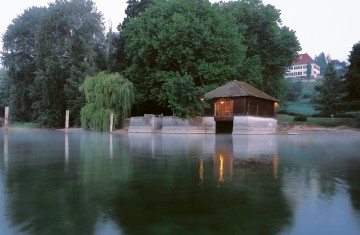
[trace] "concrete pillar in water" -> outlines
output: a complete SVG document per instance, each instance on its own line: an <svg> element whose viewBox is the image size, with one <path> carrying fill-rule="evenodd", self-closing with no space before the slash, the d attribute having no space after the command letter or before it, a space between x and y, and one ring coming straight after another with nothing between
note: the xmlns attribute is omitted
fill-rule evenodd
<svg viewBox="0 0 360 235"><path fill-rule="evenodd" d="M113 131L113 124L114 114L112 113L110 113L110 125L109 132L112 133Z"/></svg>
<svg viewBox="0 0 360 235"><path fill-rule="evenodd" d="M66 165L68 164L69 160L69 144L68 135L66 132L65 137L65 161Z"/></svg>
<svg viewBox="0 0 360 235"><path fill-rule="evenodd" d="M4 135L4 154L3 152L4 156L4 165L6 171L8 164L8 135Z"/></svg>
<svg viewBox="0 0 360 235"><path fill-rule="evenodd" d="M109 155L110 159L113 159L113 138L112 134L110 134L109 145Z"/></svg>
<svg viewBox="0 0 360 235"><path fill-rule="evenodd" d="M67 133L69 126L69 110L66 110L66 117L65 126L65 130Z"/></svg>
<svg viewBox="0 0 360 235"><path fill-rule="evenodd" d="M113 124L114 114L112 113L110 113L110 126L109 130L110 134L109 145L109 154L111 160L113 157L113 139L112 135L113 129Z"/></svg>

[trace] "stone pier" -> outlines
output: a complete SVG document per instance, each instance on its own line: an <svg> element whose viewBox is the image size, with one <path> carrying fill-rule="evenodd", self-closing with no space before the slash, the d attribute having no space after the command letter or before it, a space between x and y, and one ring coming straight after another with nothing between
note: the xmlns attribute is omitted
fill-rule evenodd
<svg viewBox="0 0 360 235"><path fill-rule="evenodd" d="M176 117L170 116L164 116L146 115L142 117L132 117L130 123L128 131L130 133L156 133L179 134L199 134L208 133L215 134L215 123L214 118L210 117L196 117L188 119L184 119Z"/></svg>
<svg viewBox="0 0 360 235"><path fill-rule="evenodd" d="M237 135L237 134L242 135L240 134L247 135L256 135L271 134L276 133L277 125L277 120L273 118L267 118L248 116L234 116L233 130L232 134Z"/></svg>
<svg viewBox="0 0 360 235"><path fill-rule="evenodd" d="M216 134L216 122L214 121L214 117L197 117L186 119L170 116L164 116L147 115L139 117L132 117L130 123L128 131L130 133L153 133L176 134ZM277 120L273 118L267 118L247 116L234 116L232 135L263 135L276 133L277 125Z"/></svg>

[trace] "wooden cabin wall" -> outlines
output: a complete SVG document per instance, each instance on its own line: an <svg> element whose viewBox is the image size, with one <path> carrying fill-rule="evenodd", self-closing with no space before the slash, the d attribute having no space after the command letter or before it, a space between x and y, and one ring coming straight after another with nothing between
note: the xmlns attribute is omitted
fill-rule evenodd
<svg viewBox="0 0 360 235"><path fill-rule="evenodd" d="M258 116L262 117L266 117L268 116L267 111L267 104L266 100L262 99L257 99L258 105Z"/></svg>
<svg viewBox="0 0 360 235"><path fill-rule="evenodd" d="M258 110L257 103L257 99L253 97L247 97L248 104L247 109L248 107L248 115L253 116L258 116Z"/></svg>
<svg viewBox="0 0 360 235"><path fill-rule="evenodd" d="M253 116L266 117L275 117L274 101L256 98L254 97L247 97L247 115Z"/></svg>
<svg viewBox="0 0 360 235"><path fill-rule="evenodd" d="M246 115L246 97L237 97L233 99L233 110L234 116L241 116Z"/></svg>
<svg viewBox="0 0 360 235"><path fill-rule="evenodd" d="M244 115L264 117L275 117L275 112L274 103L276 102L269 100L261 99L254 97L237 97L233 98L233 115L236 116L244 116ZM215 99L207 101L210 107L204 110L204 116L214 116L215 112Z"/></svg>

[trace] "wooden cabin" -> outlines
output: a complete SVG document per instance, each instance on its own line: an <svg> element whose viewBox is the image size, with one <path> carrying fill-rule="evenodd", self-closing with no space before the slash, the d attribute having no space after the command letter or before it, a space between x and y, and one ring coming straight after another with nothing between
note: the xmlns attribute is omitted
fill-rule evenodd
<svg viewBox="0 0 360 235"><path fill-rule="evenodd" d="M205 110L204 117L214 117L214 121L216 122L216 133L226 132L230 133L234 133L234 123L242 123L240 129L244 129L245 124L247 131L244 132L252 131L249 129L254 129L250 123L243 123L244 121L236 117L256 117L259 119L250 119L258 124L259 120L267 122L271 119L275 120L278 100L250 85L244 82L234 80L209 92L204 95L204 99L210 104L209 108ZM264 120L261 118L269 118L269 120ZM265 126L270 124L264 124L259 126ZM271 126L273 126L273 121L271 121Z"/></svg>

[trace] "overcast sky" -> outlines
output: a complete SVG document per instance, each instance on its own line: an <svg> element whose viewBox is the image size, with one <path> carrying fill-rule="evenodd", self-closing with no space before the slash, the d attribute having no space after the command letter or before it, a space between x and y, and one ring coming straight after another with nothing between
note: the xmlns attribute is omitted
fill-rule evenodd
<svg viewBox="0 0 360 235"><path fill-rule="evenodd" d="M299 1L293 0L263 0L263 4L271 4L281 11L281 18L284 25L295 31L302 48L301 53L307 53L312 57L323 52L330 55L333 59L347 60L353 45L360 41L360 31L358 25L360 21L360 0L303 0ZM1 0L0 17L1 17L0 26L0 34L3 35L7 27L11 22L18 15L22 14L25 9L34 6L47 6L49 2L53 2L53 0ZM104 23L108 23L111 19L114 29L122 21L125 16L126 0L95 0L98 10L102 12L104 16ZM217 0L209 0L213 3Z"/></svg>

